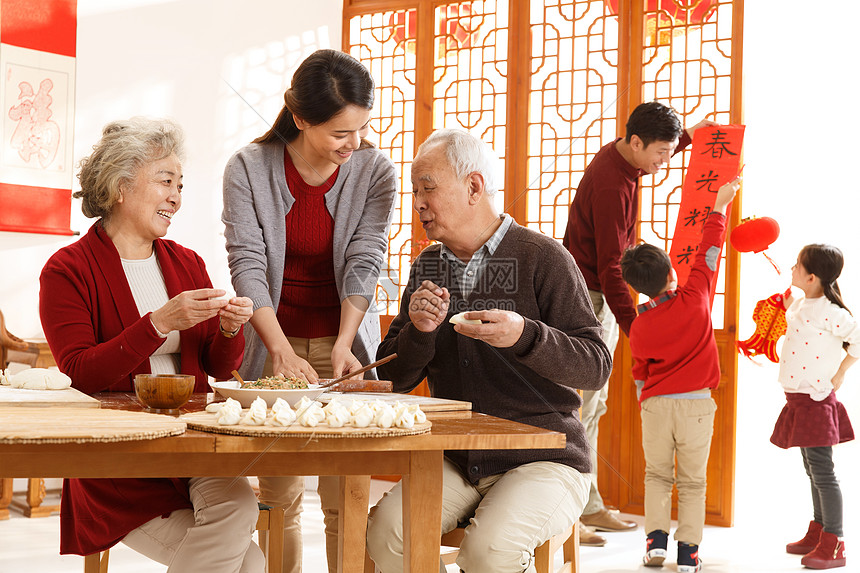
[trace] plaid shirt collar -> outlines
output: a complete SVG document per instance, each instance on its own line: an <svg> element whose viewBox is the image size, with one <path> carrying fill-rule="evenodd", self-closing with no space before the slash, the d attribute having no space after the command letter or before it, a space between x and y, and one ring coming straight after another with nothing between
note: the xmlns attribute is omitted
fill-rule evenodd
<svg viewBox="0 0 860 573"><path fill-rule="evenodd" d="M443 243L440 250L440 257L447 261L450 266L454 276L461 288L462 297L472 292L487 261L494 254L513 222L513 218L506 214L500 214L501 224L494 234L474 253L468 263L463 262Z"/></svg>
<svg viewBox="0 0 860 573"><path fill-rule="evenodd" d="M637 306L637 310L639 314L654 308L660 304L672 299L677 295L677 290L669 290L655 298L648 300L648 301Z"/></svg>

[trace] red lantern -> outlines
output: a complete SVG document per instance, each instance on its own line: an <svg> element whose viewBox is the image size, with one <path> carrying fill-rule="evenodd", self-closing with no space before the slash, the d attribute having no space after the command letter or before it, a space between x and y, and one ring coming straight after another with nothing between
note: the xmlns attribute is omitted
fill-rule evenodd
<svg viewBox="0 0 860 573"><path fill-rule="evenodd" d="M750 217L743 220L731 233L730 241L733 247L740 252L761 252L768 248L779 236L780 229L778 223L773 219L769 217Z"/></svg>
<svg viewBox="0 0 860 573"><path fill-rule="evenodd" d="M650 46L659 45L668 45L672 35L682 34L684 26L701 25L715 13L718 7L718 0L648 0L644 7L645 13L644 27L646 44ZM611 15L618 15L619 0L603 0Z"/></svg>
<svg viewBox="0 0 860 573"><path fill-rule="evenodd" d="M749 252L762 253L780 275L781 273L779 267L764 251L779 237L779 225L775 220L769 217L750 217L745 219L731 232L730 241L733 247L740 252Z"/></svg>

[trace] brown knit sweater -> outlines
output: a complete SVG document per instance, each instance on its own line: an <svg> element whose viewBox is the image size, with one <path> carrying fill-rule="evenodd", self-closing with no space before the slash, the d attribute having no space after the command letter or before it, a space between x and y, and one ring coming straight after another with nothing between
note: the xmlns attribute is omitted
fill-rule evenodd
<svg viewBox="0 0 860 573"><path fill-rule="evenodd" d="M594 315L584 281L570 253L559 242L514 223L488 261L474 290L463 300L446 261L440 256L440 245L431 245L414 261L399 312L378 350L378 359L396 351L398 358L379 368L380 379L392 379L396 392L408 392L426 376L433 396L472 402L474 411L565 433L568 441L565 449L506 450L445 452L473 483L482 477L493 475L533 461L552 461L565 464L585 473L590 471L588 444L577 411L582 403L576 389L598 390L608 379L613 361L601 337L602 328ZM427 334L416 329L409 320L408 307L411 295L425 279L451 291L450 315L463 311L496 308L515 311L526 319L522 338L511 348L496 348L457 333L447 320L434 331Z"/></svg>

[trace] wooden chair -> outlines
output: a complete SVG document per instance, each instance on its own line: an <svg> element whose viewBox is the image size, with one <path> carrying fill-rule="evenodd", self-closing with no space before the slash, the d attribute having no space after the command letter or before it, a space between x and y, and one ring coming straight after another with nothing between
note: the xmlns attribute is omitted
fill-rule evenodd
<svg viewBox="0 0 860 573"><path fill-rule="evenodd" d="M6 328L2 311L0 311L0 369L6 369L10 362L22 363L31 367L55 365L47 343L40 342L26 341L10 333ZM9 505L13 504L16 508L21 510L25 517L46 517L59 510L59 505L42 505L46 493L44 479L40 478L28 478L28 484L26 498L26 503L12 502L13 482L12 478L1 478L0 483L0 520L9 518Z"/></svg>
<svg viewBox="0 0 860 573"><path fill-rule="evenodd" d="M554 536L535 549L535 566L537 573L579 573L579 522L576 523L559 534ZM442 551L440 557L443 563L447 566L455 563L459 551L459 547L465 535L465 528L459 527L441 536ZM563 549L564 561L562 567L557 570L554 569L554 557L559 548ZM364 573L374 573L376 569L372 560L366 554Z"/></svg>
<svg viewBox="0 0 860 573"><path fill-rule="evenodd" d="M5 369L10 361L21 362L34 366L39 352L34 355L31 344L12 334L6 328L5 321L1 310L0 312L0 369Z"/></svg>
<svg viewBox="0 0 860 573"><path fill-rule="evenodd" d="M259 544L266 557L267 573L280 573L282 561L283 547L284 512L261 503L256 528L259 533ZM99 553L95 553L84 557L84 573L108 573L109 550Z"/></svg>

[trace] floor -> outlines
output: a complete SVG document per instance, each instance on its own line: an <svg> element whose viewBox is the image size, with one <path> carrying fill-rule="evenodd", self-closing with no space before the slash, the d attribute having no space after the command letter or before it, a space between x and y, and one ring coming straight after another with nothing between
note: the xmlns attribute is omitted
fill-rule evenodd
<svg viewBox="0 0 860 573"><path fill-rule="evenodd" d="M787 572L803 570L797 557L783 553L784 543L805 533L805 522L798 509L799 503L788 503L755 513L733 528L706 527L701 553L707 573ZM0 523L0 573L82 573L83 558L75 556L61 556L57 553L59 518L55 516L37 519L27 519L14 512L11 519ZM660 571L640 566L644 535L641 516L624 516L639 523L640 527L633 532L607 533L608 544L601 548L581 547L582 573L619 573ZM323 550L322 517L312 482L305 496L305 516L303 523L305 540L304 571L312 573L325 571L325 555ZM149 560L120 544L111 551L110 573L162 573L167 569ZM373 481L372 497L379 498L390 482ZM662 570L676 572L672 551ZM846 529L846 538L859 539L857 535ZM845 571L854 571L851 561ZM843 478L843 483L858 483L847 480ZM766 498L767 492L759 490ZM782 528L781 523L791 523ZM449 573L457 570L452 566Z"/></svg>

